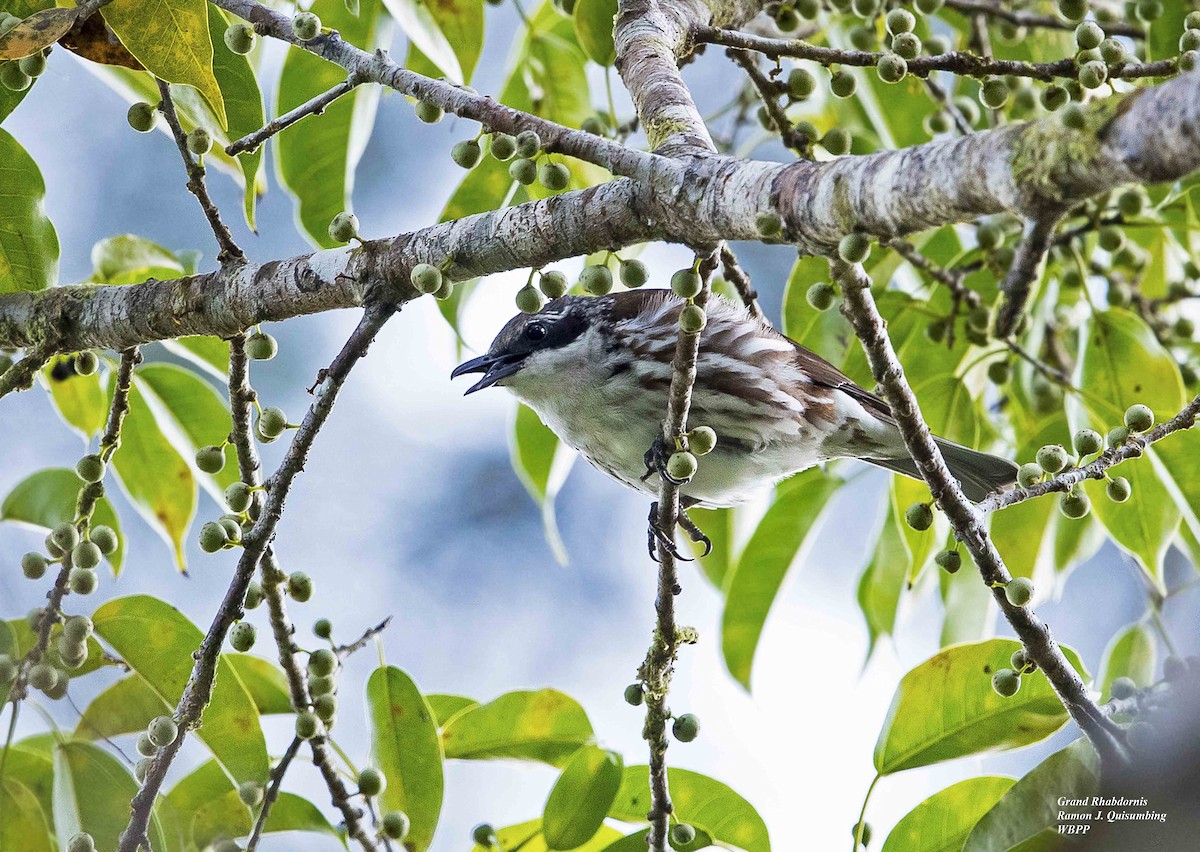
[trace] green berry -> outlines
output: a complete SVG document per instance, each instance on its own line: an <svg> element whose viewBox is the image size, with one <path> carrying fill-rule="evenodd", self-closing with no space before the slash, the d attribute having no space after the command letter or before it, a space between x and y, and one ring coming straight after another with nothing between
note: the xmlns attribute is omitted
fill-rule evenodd
<svg viewBox="0 0 1200 852"><path fill-rule="evenodd" d="M1007 102L1010 95L1010 90L1004 80L1000 78L989 78L982 85L979 91L979 99L982 104L990 109L1001 109Z"/></svg>
<svg viewBox="0 0 1200 852"><path fill-rule="evenodd" d="M72 523L65 522L56 526L50 534L51 537L58 548L61 554L73 549L80 542L80 537L78 531Z"/></svg>
<svg viewBox="0 0 1200 852"><path fill-rule="evenodd" d="M1008 602L1014 606L1021 607L1027 605L1032 598L1034 590L1033 582L1026 578L1015 578L1005 585L1005 594Z"/></svg>
<svg viewBox="0 0 1200 852"><path fill-rule="evenodd" d="M245 351L249 358L262 361L274 359L278 351L278 344L275 338L267 333L259 331L250 335L246 340ZM358 223L356 217L352 214L341 213L330 224L331 237L334 226L342 216L347 216L354 232L351 236L357 232ZM336 240L340 242L348 241L349 237L345 240Z"/></svg>
<svg viewBox="0 0 1200 852"><path fill-rule="evenodd" d="M1021 684L1020 676L1015 672L1008 668L1001 668L992 675L992 686L995 692L1003 697L1012 697L1019 691Z"/></svg>
<svg viewBox="0 0 1200 852"><path fill-rule="evenodd" d="M224 41L229 50L235 54L246 55L253 50L257 36L252 26L246 23L240 22L229 26L224 33Z"/></svg>
<svg viewBox="0 0 1200 852"><path fill-rule="evenodd" d="M672 454L668 459L666 467L667 476L678 482L685 482L689 480L695 475L698 465L695 455L687 451L680 451Z"/></svg>
<svg viewBox="0 0 1200 852"><path fill-rule="evenodd" d="M704 456L711 452L717 444L717 435L711 427L701 426L693 429L688 434L688 449L697 456Z"/></svg>
<svg viewBox="0 0 1200 852"><path fill-rule="evenodd" d="M99 367L99 360L97 355L91 351L85 351L79 353L75 356L74 363L75 372L80 375L87 376L95 374Z"/></svg>
<svg viewBox="0 0 1200 852"><path fill-rule="evenodd" d="M248 508L252 500L253 493L250 486L243 482L236 482L228 486L224 493L224 498L226 503L233 512L245 512Z"/></svg>
<svg viewBox="0 0 1200 852"><path fill-rule="evenodd" d="M1136 404L1127 409L1124 416L1124 424L1133 432L1144 432L1150 429L1154 423L1154 414L1148 406L1141 404Z"/></svg>
<svg viewBox="0 0 1200 852"><path fill-rule="evenodd" d="M333 651L329 649L318 649L310 654L308 662L308 668L310 673L317 677L328 676L333 673L337 663L337 658Z"/></svg>
<svg viewBox="0 0 1200 852"><path fill-rule="evenodd" d="M1093 21L1084 21L1077 26L1075 32L1075 41L1080 50L1088 50L1098 48L1105 36L1103 29Z"/></svg>
<svg viewBox="0 0 1200 852"><path fill-rule="evenodd" d="M413 268L410 274L410 281L415 289L424 294L432 294L441 287L443 278L442 272L434 265L427 263L418 263Z"/></svg>
<svg viewBox="0 0 1200 852"><path fill-rule="evenodd" d="M32 83L32 78L23 71L18 62L5 62L0 64L0 83L4 88L14 92L21 92L29 88Z"/></svg>
<svg viewBox="0 0 1200 852"><path fill-rule="evenodd" d="M319 719L311 712L305 711L297 714L295 726L296 736L303 740L309 740L316 736L320 727Z"/></svg>
<svg viewBox="0 0 1200 852"><path fill-rule="evenodd" d="M958 551L954 550L943 550L936 555L935 560L936 564L948 573L953 574L960 570L962 562L962 558Z"/></svg>
<svg viewBox="0 0 1200 852"><path fill-rule="evenodd" d="M136 743L136 749L139 755L143 757L152 757L158 752L159 748L150 738L148 732L144 731L138 735Z"/></svg>
<svg viewBox="0 0 1200 852"><path fill-rule="evenodd" d="M384 835L390 839L402 841L407 837L410 830L410 819L403 811L392 811L383 815L381 825Z"/></svg>
<svg viewBox="0 0 1200 852"><path fill-rule="evenodd" d="M54 689L59 679L58 670L45 662L34 664L28 671L28 680L30 686L44 693Z"/></svg>
<svg viewBox="0 0 1200 852"><path fill-rule="evenodd" d="M206 473L215 474L221 471L225 466L226 458L224 450L221 446L209 445L196 450L195 462L198 469Z"/></svg>
<svg viewBox="0 0 1200 852"><path fill-rule="evenodd" d="M63 635L70 642L74 644L82 644L92 635L94 627L91 619L83 615L76 615L66 618L63 627Z"/></svg>
<svg viewBox="0 0 1200 852"><path fill-rule="evenodd" d="M178 727L172 717L165 715L161 715L152 720L147 727L147 733L152 743L161 749L174 742L178 735Z"/></svg>
<svg viewBox="0 0 1200 852"><path fill-rule="evenodd" d="M1023 488L1027 488L1033 484L1041 481L1044 471L1039 464L1031 462L1021 465L1018 471L1017 477L1018 485Z"/></svg>
<svg viewBox="0 0 1200 852"><path fill-rule="evenodd" d="M139 785L144 783L153 760L149 758L144 758L135 763L134 773L136 781Z"/></svg>
<svg viewBox="0 0 1200 852"><path fill-rule="evenodd" d="M1100 452L1103 448L1103 439L1101 435L1094 430L1088 429L1082 429L1075 433L1073 440L1073 445L1076 453L1082 456Z"/></svg>
<svg viewBox="0 0 1200 852"><path fill-rule="evenodd" d="M854 264L860 263L866 260L870 253L870 240L864 233L853 232L844 236L840 241L838 247L838 253L843 262Z"/></svg>
<svg viewBox="0 0 1200 852"><path fill-rule="evenodd" d="M335 215L328 226L328 232L331 239L339 243L346 243L358 236L359 221L356 215L350 212L342 211Z"/></svg>
<svg viewBox="0 0 1200 852"><path fill-rule="evenodd" d="M1180 72L1189 72L1200 66L1200 51L1194 50L1191 50L1181 53L1177 60L1177 66Z"/></svg>
<svg viewBox="0 0 1200 852"><path fill-rule="evenodd" d="M879 59L876 65L877 75L882 82L892 84L901 81L907 73L907 62L903 57L890 53L885 53Z"/></svg>
<svg viewBox="0 0 1200 852"><path fill-rule="evenodd" d="M234 624L230 631L230 644L236 651L243 652L249 651L255 643L256 639L256 629L254 625L245 621Z"/></svg>
<svg viewBox="0 0 1200 852"><path fill-rule="evenodd" d="M605 295L611 291L613 284L611 271L606 264L592 264L584 267L580 274L579 281L580 286L588 293L595 296Z"/></svg>
<svg viewBox="0 0 1200 852"><path fill-rule="evenodd" d="M472 833L472 838L476 844L489 848L498 845L498 840L493 826L487 823L480 823L473 828Z"/></svg>
<svg viewBox="0 0 1200 852"><path fill-rule="evenodd" d="M98 576L95 570L85 568L75 567L70 570L68 577L68 584L72 592L85 596L93 593L98 586Z"/></svg>
<svg viewBox="0 0 1200 852"><path fill-rule="evenodd" d="M585 132L597 136L606 136L606 122L601 116L593 115L583 120L580 129Z"/></svg>
<svg viewBox="0 0 1200 852"><path fill-rule="evenodd" d="M41 578L45 574L48 564L46 559L41 553L35 552L26 552L21 559L21 566L23 574L27 579L36 580Z"/></svg>
<svg viewBox="0 0 1200 852"><path fill-rule="evenodd" d="M254 809L263 801L264 795L264 791L262 786L256 782L252 781L246 781L238 785L238 795L243 804Z"/></svg>
<svg viewBox="0 0 1200 852"><path fill-rule="evenodd" d="M531 285L527 284L519 289L516 294L515 301L517 307L520 311L531 314L536 313L543 307L544 301L543 295L535 288Z"/></svg>
<svg viewBox="0 0 1200 852"><path fill-rule="evenodd" d="M1125 502L1131 497L1131 485L1127 478L1118 476L1111 479L1106 485L1106 494L1108 498L1114 502L1121 503Z"/></svg>
<svg viewBox="0 0 1200 852"><path fill-rule="evenodd" d="M548 189L555 192L565 190L569 185L571 176L568 167L561 163L546 162L540 168L538 174L539 182Z"/></svg>
<svg viewBox="0 0 1200 852"><path fill-rule="evenodd" d="M495 133L491 138L489 148L489 152L496 160L503 161L508 161L515 155L516 147L516 141L514 137L508 134L502 133Z"/></svg>
<svg viewBox="0 0 1200 852"><path fill-rule="evenodd" d="M843 128L836 127L832 128L821 137L821 145L831 154L835 156L840 156L849 152L852 144L852 138L850 133Z"/></svg>
<svg viewBox="0 0 1200 852"><path fill-rule="evenodd" d="M1109 448L1116 448L1124 445L1128 440L1130 436L1130 431L1127 427L1121 426L1110 430L1106 438L1106 443Z"/></svg>
<svg viewBox="0 0 1200 852"><path fill-rule="evenodd" d="M913 503L906 509L905 516L906 523L913 529L919 531L923 531L927 530L932 526L934 518L932 510L928 504L922 503Z"/></svg>
<svg viewBox="0 0 1200 852"><path fill-rule="evenodd" d="M645 284L648 279L648 269L642 261L635 259L620 260L619 271L619 277L623 286L633 289L640 287Z"/></svg>
<svg viewBox="0 0 1200 852"><path fill-rule="evenodd" d="M1027 651L1023 648L1018 648L1010 657L1010 664L1015 671L1019 673L1027 673L1032 671L1036 668L1036 664L1028 655Z"/></svg>
<svg viewBox="0 0 1200 852"><path fill-rule="evenodd" d="M1125 61L1126 57L1126 50L1124 44L1117 39L1113 38L1104 38L1099 45L1099 50L1102 60L1110 65L1116 65Z"/></svg>
<svg viewBox="0 0 1200 852"><path fill-rule="evenodd" d="M631 684L624 689L624 699L630 706L640 706L644 701L644 688L640 681Z"/></svg>
<svg viewBox="0 0 1200 852"><path fill-rule="evenodd" d="M833 286L826 282L819 282L810 286L806 292L806 300L810 306L819 311L824 311L829 309L833 305L836 298L836 292Z"/></svg>
<svg viewBox="0 0 1200 852"><path fill-rule="evenodd" d="M311 598L313 591L313 582L307 574L297 571L289 575L287 583L287 587L288 593L293 600L301 603L306 602Z"/></svg>
<svg viewBox="0 0 1200 852"><path fill-rule="evenodd" d="M462 168L470 170L475 167L482 160L482 150L478 142L473 139L458 141L452 148L451 155L453 162Z"/></svg>
<svg viewBox="0 0 1200 852"><path fill-rule="evenodd" d="M1067 452L1061 445L1046 445L1039 449L1035 457L1038 464L1046 473L1055 474L1061 471L1067 466L1069 459Z"/></svg>
<svg viewBox="0 0 1200 852"><path fill-rule="evenodd" d="M81 541L72 551L72 563L74 567L85 569L93 569L101 562L102 554L98 546L94 543L90 541Z"/></svg>
<svg viewBox="0 0 1200 852"><path fill-rule="evenodd" d="M756 229L761 236L768 238L772 238L778 236L782 230L782 221L778 214L772 211L766 211L757 214L755 220Z"/></svg>
<svg viewBox="0 0 1200 852"><path fill-rule="evenodd" d="M255 428L259 437L269 442L278 438L286 429L288 425L286 414L279 407L269 407L261 411L257 418Z"/></svg>
<svg viewBox="0 0 1200 852"><path fill-rule="evenodd" d="M8 654L0 654L0 686L6 686L12 683L15 679L18 671L16 662Z"/></svg>
<svg viewBox="0 0 1200 852"><path fill-rule="evenodd" d="M516 156L520 158L527 159L534 158L540 151L542 147L542 143L540 137L536 131L526 130L518 134L516 138Z"/></svg>
<svg viewBox="0 0 1200 852"><path fill-rule="evenodd" d="M1179 317L1171 328L1175 336L1183 340L1188 340L1193 337L1195 330L1195 323L1189 318Z"/></svg>
<svg viewBox="0 0 1200 852"><path fill-rule="evenodd" d="M43 74L46 68L46 58L43 53L38 52L22 58L17 63L20 70L26 75L31 78L37 78Z"/></svg>
<svg viewBox="0 0 1200 852"><path fill-rule="evenodd" d="M366 767L360 772L357 779L359 792L363 795L369 797L374 797L379 795L383 790L386 785L386 780L382 773L377 769L370 767Z"/></svg>
<svg viewBox="0 0 1200 852"><path fill-rule="evenodd" d="M256 581L252 580L248 585L243 605L245 609L252 610L260 606L264 598L264 593L260 584Z"/></svg>
<svg viewBox="0 0 1200 852"><path fill-rule="evenodd" d="M691 742L698 736L700 729L700 722L697 716L693 714L684 714L675 718L672 727L672 734L678 741L686 743Z"/></svg>
<svg viewBox="0 0 1200 852"><path fill-rule="evenodd" d="M509 165L509 176L520 184L528 186L536 180L538 171L536 164L532 159L516 159Z"/></svg>
<svg viewBox="0 0 1200 852"><path fill-rule="evenodd" d="M1066 517L1072 519L1078 519L1087 515L1090 510L1090 500L1082 489L1075 489L1061 496L1059 502L1060 512Z"/></svg>
<svg viewBox="0 0 1200 852"><path fill-rule="evenodd" d="M139 132L149 132L154 129L157 119L157 112L155 106L144 102L138 102L130 106L127 113L127 121L132 128Z"/></svg>
<svg viewBox="0 0 1200 852"><path fill-rule="evenodd" d="M695 298L701 291L703 287L703 281L699 273L694 268L686 267L676 271L671 277L671 289L679 298L688 299Z"/></svg>
<svg viewBox="0 0 1200 852"><path fill-rule="evenodd" d="M207 553L213 553L223 548L228 542L228 535L226 530L219 522L207 522L201 528L199 535L199 543L202 550Z"/></svg>
<svg viewBox="0 0 1200 852"><path fill-rule="evenodd" d="M835 96L841 98L848 98L852 96L856 89L856 78L848 71L844 69L840 69L832 74L830 82L831 93Z"/></svg>
<svg viewBox="0 0 1200 852"><path fill-rule="evenodd" d="M313 626L313 634L320 638L327 639L331 638L332 626L330 619L323 618L317 620Z"/></svg>
<svg viewBox="0 0 1200 852"><path fill-rule="evenodd" d="M892 35L896 35L902 33L912 32L916 24L915 16L910 12L901 8L896 8L889 11L885 19L885 23L888 33Z"/></svg>
<svg viewBox="0 0 1200 852"><path fill-rule="evenodd" d="M684 333L693 334L698 334L704 329L707 323L707 317L703 308L694 304L689 304L684 306L680 313L679 322L680 328Z"/></svg>
<svg viewBox="0 0 1200 852"><path fill-rule="evenodd" d="M318 677L310 677L309 682L309 688L310 692L314 698L324 695L330 694L334 692L336 685L335 679L331 676L322 676Z"/></svg>
<svg viewBox="0 0 1200 852"><path fill-rule="evenodd" d="M76 472L78 476L82 481L92 483L98 482L103 479L106 469L106 463L99 455L93 454L83 456L77 463L76 468Z"/></svg>
<svg viewBox="0 0 1200 852"><path fill-rule="evenodd" d="M787 87L789 95L798 100L802 100L810 96L816 88L816 78L806 69L797 67L790 70L787 80Z"/></svg>
<svg viewBox="0 0 1200 852"><path fill-rule="evenodd" d="M66 848L66 852L95 852L96 848L93 839L90 834L83 832L78 832L69 838Z"/></svg>
<svg viewBox="0 0 1200 852"><path fill-rule="evenodd" d="M187 134L185 141L186 146L189 152L198 157L205 155L211 150L213 143L212 135L208 130L202 127L197 127Z"/></svg>
<svg viewBox="0 0 1200 852"><path fill-rule="evenodd" d="M989 380L998 385L1003 385L1009 381L1011 374L1011 367L1007 361L995 361L988 366L987 373Z"/></svg>
<svg viewBox="0 0 1200 852"><path fill-rule="evenodd" d="M1122 676L1113 680L1110 686L1110 693L1112 698L1120 700L1131 698L1136 693L1137 689L1136 683L1129 677Z"/></svg>
<svg viewBox="0 0 1200 852"><path fill-rule="evenodd" d="M444 115L443 109L439 106L423 101L418 100L415 105L415 113L419 120L427 124L435 124L439 122Z"/></svg>
<svg viewBox="0 0 1200 852"><path fill-rule="evenodd" d="M870 824L865 822L861 822L855 824L852 828L852 837L864 846L869 846L872 832Z"/></svg>
<svg viewBox="0 0 1200 852"><path fill-rule="evenodd" d="M332 727L335 718L338 705L337 698L329 690L323 693L315 695L313 701L313 709L317 716L324 722L327 727Z"/></svg>
<svg viewBox="0 0 1200 852"><path fill-rule="evenodd" d="M694 841L696 837L696 830L692 825L685 823L678 823L671 827L669 834L670 842L677 846L686 846Z"/></svg>
<svg viewBox="0 0 1200 852"><path fill-rule="evenodd" d="M1081 85L1088 89L1094 89L1098 88L1106 82L1108 77L1108 72L1107 67L1101 60L1085 62L1079 69L1078 78Z"/></svg>
<svg viewBox="0 0 1200 852"><path fill-rule="evenodd" d="M74 670L79 668L86 662L88 655L86 640L76 643L71 641L64 635L60 635L54 643L60 660L66 668Z"/></svg>
<svg viewBox="0 0 1200 852"><path fill-rule="evenodd" d="M556 270L550 270L542 273L539 279L539 287L546 296L551 299L558 298L564 295L568 289L568 281L565 274Z"/></svg>
<svg viewBox="0 0 1200 852"><path fill-rule="evenodd" d="M1069 93L1064 87L1057 84L1051 84L1042 90L1041 99L1042 106L1050 111L1057 111L1066 105L1070 99Z"/></svg>
<svg viewBox="0 0 1200 852"><path fill-rule="evenodd" d="M1058 0L1057 5L1059 13L1068 20L1075 21L1081 20L1086 16L1088 9L1088 0Z"/></svg>
<svg viewBox="0 0 1200 852"><path fill-rule="evenodd" d="M318 16L310 12L303 12L298 14L292 19L291 27L294 34L300 41L308 41L315 38L319 35L321 28L321 22Z"/></svg>
<svg viewBox="0 0 1200 852"><path fill-rule="evenodd" d="M891 50L900 58L906 60L911 60L917 58L920 54L923 46L921 40L916 34L910 32L898 34L894 36L891 42Z"/></svg>
<svg viewBox="0 0 1200 852"><path fill-rule="evenodd" d="M777 27L783 32L794 32L800 25L801 21L800 17L793 8L786 6L781 6L775 15L775 22Z"/></svg>

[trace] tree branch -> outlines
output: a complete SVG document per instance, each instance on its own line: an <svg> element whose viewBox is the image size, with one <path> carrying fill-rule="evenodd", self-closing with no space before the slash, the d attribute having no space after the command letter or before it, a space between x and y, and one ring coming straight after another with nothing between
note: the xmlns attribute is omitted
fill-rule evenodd
<svg viewBox="0 0 1200 852"><path fill-rule="evenodd" d="M1070 666L1046 626L1030 608L1009 604L1003 588L1012 578L987 533L982 516L966 498L947 467L923 417L916 398L905 377L870 290L870 279L860 266L831 261L832 276L843 285L842 312L850 322L865 351L873 373L897 423L907 447L930 491L948 518L958 539L963 542L1007 620L1023 643L1027 652L1047 677L1064 706L1107 763L1124 760L1125 748L1121 731L1091 699L1078 673Z"/></svg>
<svg viewBox="0 0 1200 852"><path fill-rule="evenodd" d="M0 398L13 391L26 390L32 387L37 373L49 360L49 354L44 354L43 347L34 347L32 351L28 352L25 356L10 365L0 376Z"/></svg>
<svg viewBox="0 0 1200 852"><path fill-rule="evenodd" d="M782 143L802 158L811 159L811 144L817 140L809 138L806 133L799 132L788 118L784 109L779 102L779 93L775 83L764 75L757 65L757 58L748 51L730 48L725 53L745 71L755 88L763 105L779 133Z"/></svg>
<svg viewBox="0 0 1200 852"><path fill-rule="evenodd" d="M354 77L348 77L347 79L303 104L272 120L261 128L245 136L226 147L225 152L231 156L255 151L271 137L307 116L323 114L326 108L340 97L352 91L362 81Z"/></svg>
<svg viewBox="0 0 1200 852"><path fill-rule="evenodd" d="M246 852L254 852L257 848L271 810L278 797L283 779L303 740L295 736L278 763L273 769L270 778L270 783L265 791L263 801L252 831L247 843Z"/></svg>
<svg viewBox="0 0 1200 852"><path fill-rule="evenodd" d="M750 314L756 319L769 325L758 301L758 295L752 286L750 277L740 265L735 254L728 243L722 243L720 256L723 274L726 280L734 287Z"/></svg>
<svg viewBox="0 0 1200 852"><path fill-rule="evenodd" d="M1054 231L1061 218L1061 209L1055 208L1046 211L1030 219L1026 224L1023 236L1016 250L1010 267L1000 287L1005 298L997 316L994 332L997 338L1008 338L1017 326L1017 322L1024 312L1031 292L1031 287L1040 275L1046 255L1053 243Z"/></svg>

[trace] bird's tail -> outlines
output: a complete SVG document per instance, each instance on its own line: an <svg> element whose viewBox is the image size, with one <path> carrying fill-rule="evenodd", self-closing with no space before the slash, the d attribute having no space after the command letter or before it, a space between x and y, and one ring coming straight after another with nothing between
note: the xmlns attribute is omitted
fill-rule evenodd
<svg viewBox="0 0 1200 852"><path fill-rule="evenodd" d="M951 473L960 483L967 498L978 503L990 494L1008 487L1015 483L1018 467L1013 461L982 452L936 437L935 442L940 449ZM916 466L910 456L888 459L864 459L872 463L898 473L914 478L921 478Z"/></svg>

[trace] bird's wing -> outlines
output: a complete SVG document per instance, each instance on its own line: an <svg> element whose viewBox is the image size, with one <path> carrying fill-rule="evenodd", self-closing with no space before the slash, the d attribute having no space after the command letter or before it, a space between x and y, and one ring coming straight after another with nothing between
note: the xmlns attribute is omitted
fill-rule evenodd
<svg viewBox="0 0 1200 852"><path fill-rule="evenodd" d="M889 406L883 399L859 386L837 368L815 353L792 340L785 337L795 348L794 362L817 385L841 391L862 404L871 412L887 422L893 422Z"/></svg>

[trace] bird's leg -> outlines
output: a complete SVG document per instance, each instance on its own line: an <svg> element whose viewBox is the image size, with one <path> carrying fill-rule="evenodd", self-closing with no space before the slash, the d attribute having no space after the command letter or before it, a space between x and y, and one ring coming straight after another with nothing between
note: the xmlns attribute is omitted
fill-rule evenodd
<svg viewBox="0 0 1200 852"><path fill-rule="evenodd" d="M667 461L673 451L668 445L663 436L659 434L644 456L645 472L641 477L641 481L645 482L652 476L657 474L665 480L675 485L681 485L685 482L672 477L667 471Z"/></svg>
<svg viewBox="0 0 1200 852"><path fill-rule="evenodd" d="M678 525L684 529L693 542L701 543L704 547L704 551L700 557L706 557L712 552L712 541L689 516L684 508L680 508L678 515Z"/></svg>
<svg viewBox="0 0 1200 852"><path fill-rule="evenodd" d="M648 537L647 541L649 554L652 560L656 562L660 561L657 554L657 546L661 545L674 559L681 561L695 561L690 557L684 556L679 551L673 536L660 528L657 517L659 505L658 501L654 501L651 505L648 521ZM692 533L686 525L685 529ZM685 517L681 512L680 518Z"/></svg>

